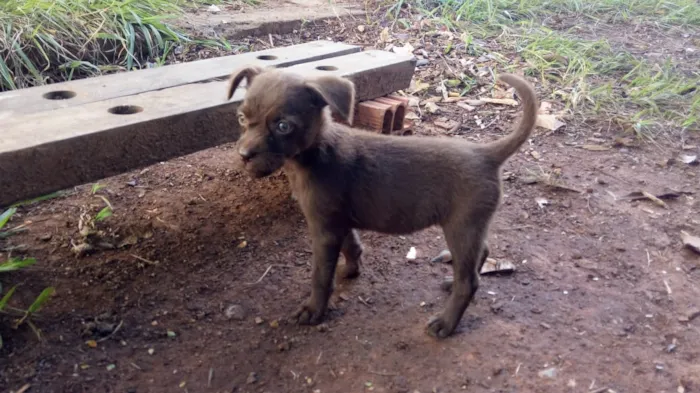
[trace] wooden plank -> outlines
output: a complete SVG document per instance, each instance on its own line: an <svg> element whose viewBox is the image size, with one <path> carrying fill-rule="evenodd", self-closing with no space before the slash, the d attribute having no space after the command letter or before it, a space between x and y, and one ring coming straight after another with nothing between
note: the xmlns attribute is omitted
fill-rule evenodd
<svg viewBox="0 0 700 393"><path fill-rule="evenodd" d="M22 89L0 93L0 119L8 117L13 114L28 114L68 107L182 85L219 79L225 79L235 69L246 64L255 64L264 66L287 67L306 62L321 60L331 57L340 56L361 51L361 47L347 44L327 41L315 41L297 45L171 65L167 66L114 74Z"/></svg>
<svg viewBox="0 0 700 393"><path fill-rule="evenodd" d="M5 121L0 141L0 206L108 177L159 162L237 140L239 132L235 109L245 95L245 90L239 89L230 102L226 100L227 81L212 81L179 86L167 89L111 99L53 111L45 111L34 115L16 116ZM415 68L415 58L382 51L366 51L340 57L293 66L289 70L306 75L336 75L348 78L356 84L358 101L376 98L408 87ZM120 108L142 108L134 114L111 114Z"/></svg>

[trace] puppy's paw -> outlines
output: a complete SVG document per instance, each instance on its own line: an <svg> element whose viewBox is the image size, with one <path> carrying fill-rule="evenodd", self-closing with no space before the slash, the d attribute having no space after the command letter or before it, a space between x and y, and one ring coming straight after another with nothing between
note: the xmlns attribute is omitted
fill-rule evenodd
<svg viewBox="0 0 700 393"><path fill-rule="evenodd" d="M323 318L324 310L320 310L312 305L312 303L307 301L301 305L293 315L293 317L299 325L316 325L322 322Z"/></svg>
<svg viewBox="0 0 700 393"><path fill-rule="evenodd" d="M426 332L431 336L435 338L442 339L449 337L453 333L455 326L449 326L442 316L433 316L429 321L426 327Z"/></svg>

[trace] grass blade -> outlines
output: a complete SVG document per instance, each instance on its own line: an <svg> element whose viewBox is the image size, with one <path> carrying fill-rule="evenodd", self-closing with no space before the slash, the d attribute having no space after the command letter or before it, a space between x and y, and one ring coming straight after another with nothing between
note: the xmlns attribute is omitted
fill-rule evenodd
<svg viewBox="0 0 700 393"><path fill-rule="evenodd" d="M55 293L55 287L49 287L44 289L28 309L28 313L35 313L39 311L50 297Z"/></svg>

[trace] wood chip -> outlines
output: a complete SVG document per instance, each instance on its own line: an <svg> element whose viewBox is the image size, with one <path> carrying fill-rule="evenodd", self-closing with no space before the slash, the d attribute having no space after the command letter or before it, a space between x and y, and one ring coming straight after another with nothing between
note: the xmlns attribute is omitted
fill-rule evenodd
<svg viewBox="0 0 700 393"><path fill-rule="evenodd" d="M505 98L481 98L480 101L493 104L502 105L517 106L518 102L513 99Z"/></svg>
<svg viewBox="0 0 700 393"><path fill-rule="evenodd" d="M648 192L643 190L644 191L641 191L644 196L645 197L653 202L657 205L664 208L668 208L668 206L664 201L659 198Z"/></svg>
<svg viewBox="0 0 700 393"><path fill-rule="evenodd" d="M591 151L607 151L611 149L610 147L598 145L593 145L587 144L582 146L583 149Z"/></svg>
<svg viewBox="0 0 700 393"><path fill-rule="evenodd" d="M510 273L515 271L515 266L513 263L506 261L498 261L492 258L487 258L483 265L481 269L480 274L505 273Z"/></svg>
<svg viewBox="0 0 700 393"><path fill-rule="evenodd" d="M555 131L563 126L567 124L555 118L555 115L547 114L541 114L537 116L536 122L536 126L544 128L553 131Z"/></svg>

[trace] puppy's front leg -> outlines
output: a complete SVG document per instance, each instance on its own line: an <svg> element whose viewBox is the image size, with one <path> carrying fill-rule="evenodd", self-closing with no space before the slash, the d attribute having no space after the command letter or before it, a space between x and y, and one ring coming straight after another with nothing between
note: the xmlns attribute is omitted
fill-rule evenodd
<svg viewBox="0 0 700 393"><path fill-rule="evenodd" d="M313 256L312 285L310 298L296 311L295 316L299 324L306 325L314 325L320 323L324 316L332 290L334 276L343 242L348 232L344 231L341 235L335 231L322 229L312 232Z"/></svg>

